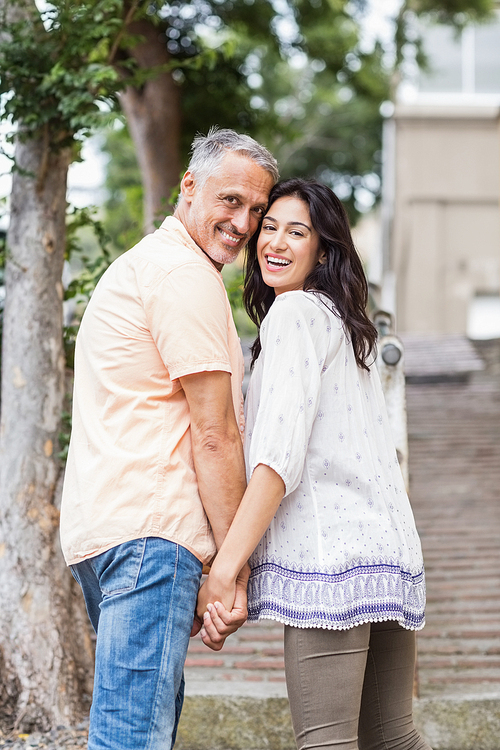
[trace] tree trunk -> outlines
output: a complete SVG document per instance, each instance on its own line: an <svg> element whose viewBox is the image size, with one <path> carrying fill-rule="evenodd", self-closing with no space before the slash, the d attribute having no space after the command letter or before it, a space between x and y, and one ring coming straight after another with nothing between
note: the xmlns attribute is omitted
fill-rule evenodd
<svg viewBox="0 0 500 750"><path fill-rule="evenodd" d="M168 204L172 191L179 184L181 167L180 158L180 101L179 90L169 72L164 72L146 82L141 88L127 87L120 97L121 105L126 116L130 132L135 145L144 189L144 230L147 234L156 228L155 222L161 221L169 210ZM138 35L145 39L128 52L142 70L168 63L170 59L165 42L158 27L146 20L129 23L128 30L131 34Z"/></svg>
<svg viewBox="0 0 500 750"><path fill-rule="evenodd" d="M81 595L63 561L58 536L58 498L61 479L61 464L56 455L64 394L65 365L62 338L62 273L65 239L66 182L70 150L51 151L44 138L16 142L16 162L11 199L11 221L7 236L6 299L4 314L0 446L0 721L3 727L29 730L80 721L88 707L93 654Z"/></svg>

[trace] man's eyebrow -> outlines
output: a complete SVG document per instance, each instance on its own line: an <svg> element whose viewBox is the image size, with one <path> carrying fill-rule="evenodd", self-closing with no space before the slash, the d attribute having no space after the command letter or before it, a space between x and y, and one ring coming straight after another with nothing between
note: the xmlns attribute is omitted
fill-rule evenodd
<svg viewBox="0 0 500 750"><path fill-rule="evenodd" d="M294 225L302 226L309 230L310 231L312 231L311 227L310 227L306 224L302 222L296 221L290 221L289 223L288 221L286 226L296 226ZM269 220L278 223L276 219L269 215L265 215L265 220Z"/></svg>

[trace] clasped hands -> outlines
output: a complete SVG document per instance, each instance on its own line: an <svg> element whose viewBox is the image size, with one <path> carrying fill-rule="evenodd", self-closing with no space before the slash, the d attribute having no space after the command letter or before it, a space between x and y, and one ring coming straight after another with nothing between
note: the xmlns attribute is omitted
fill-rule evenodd
<svg viewBox="0 0 500 750"><path fill-rule="evenodd" d="M200 588L198 595L197 607L191 637L199 632L205 645L215 651L221 650L228 635L232 634L242 626L248 617L247 604L247 588L250 570L247 563L242 569L236 579L231 581L224 581L213 568Z"/></svg>

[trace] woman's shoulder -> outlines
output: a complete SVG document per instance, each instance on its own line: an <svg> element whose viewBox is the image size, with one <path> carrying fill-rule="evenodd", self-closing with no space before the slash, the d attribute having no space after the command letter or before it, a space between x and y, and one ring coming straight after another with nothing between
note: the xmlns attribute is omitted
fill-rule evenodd
<svg viewBox="0 0 500 750"><path fill-rule="evenodd" d="M269 311L275 315L279 315L287 313L291 311L301 311L305 314L321 310L325 316L334 314L333 308L333 304L326 296L316 292L299 290L293 290L281 294L277 296Z"/></svg>
<svg viewBox="0 0 500 750"><path fill-rule="evenodd" d="M275 300L261 326L261 342L264 347L269 336L276 336L281 340L283 335L294 340L298 345L300 341L311 340L322 346L329 346L343 334L342 322L335 312L331 300L327 297L314 292L307 292L300 290L281 293ZM309 334L304 338L305 331Z"/></svg>
<svg viewBox="0 0 500 750"><path fill-rule="evenodd" d="M293 320L295 316L309 322L311 326L324 324L327 330L342 329L342 323L334 307L333 303L326 295L313 291L293 290L281 294L277 296L266 317L276 322Z"/></svg>

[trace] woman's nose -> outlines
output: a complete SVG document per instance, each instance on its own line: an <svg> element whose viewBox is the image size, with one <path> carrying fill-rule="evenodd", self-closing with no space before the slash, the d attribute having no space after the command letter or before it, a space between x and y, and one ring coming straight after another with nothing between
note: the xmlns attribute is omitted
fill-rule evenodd
<svg viewBox="0 0 500 750"><path fill-rule="evenodd" d="M286 244L284 232L276 231L273 236L270 244L273 249L278 252L282 250L286 249Z"/></svg>

